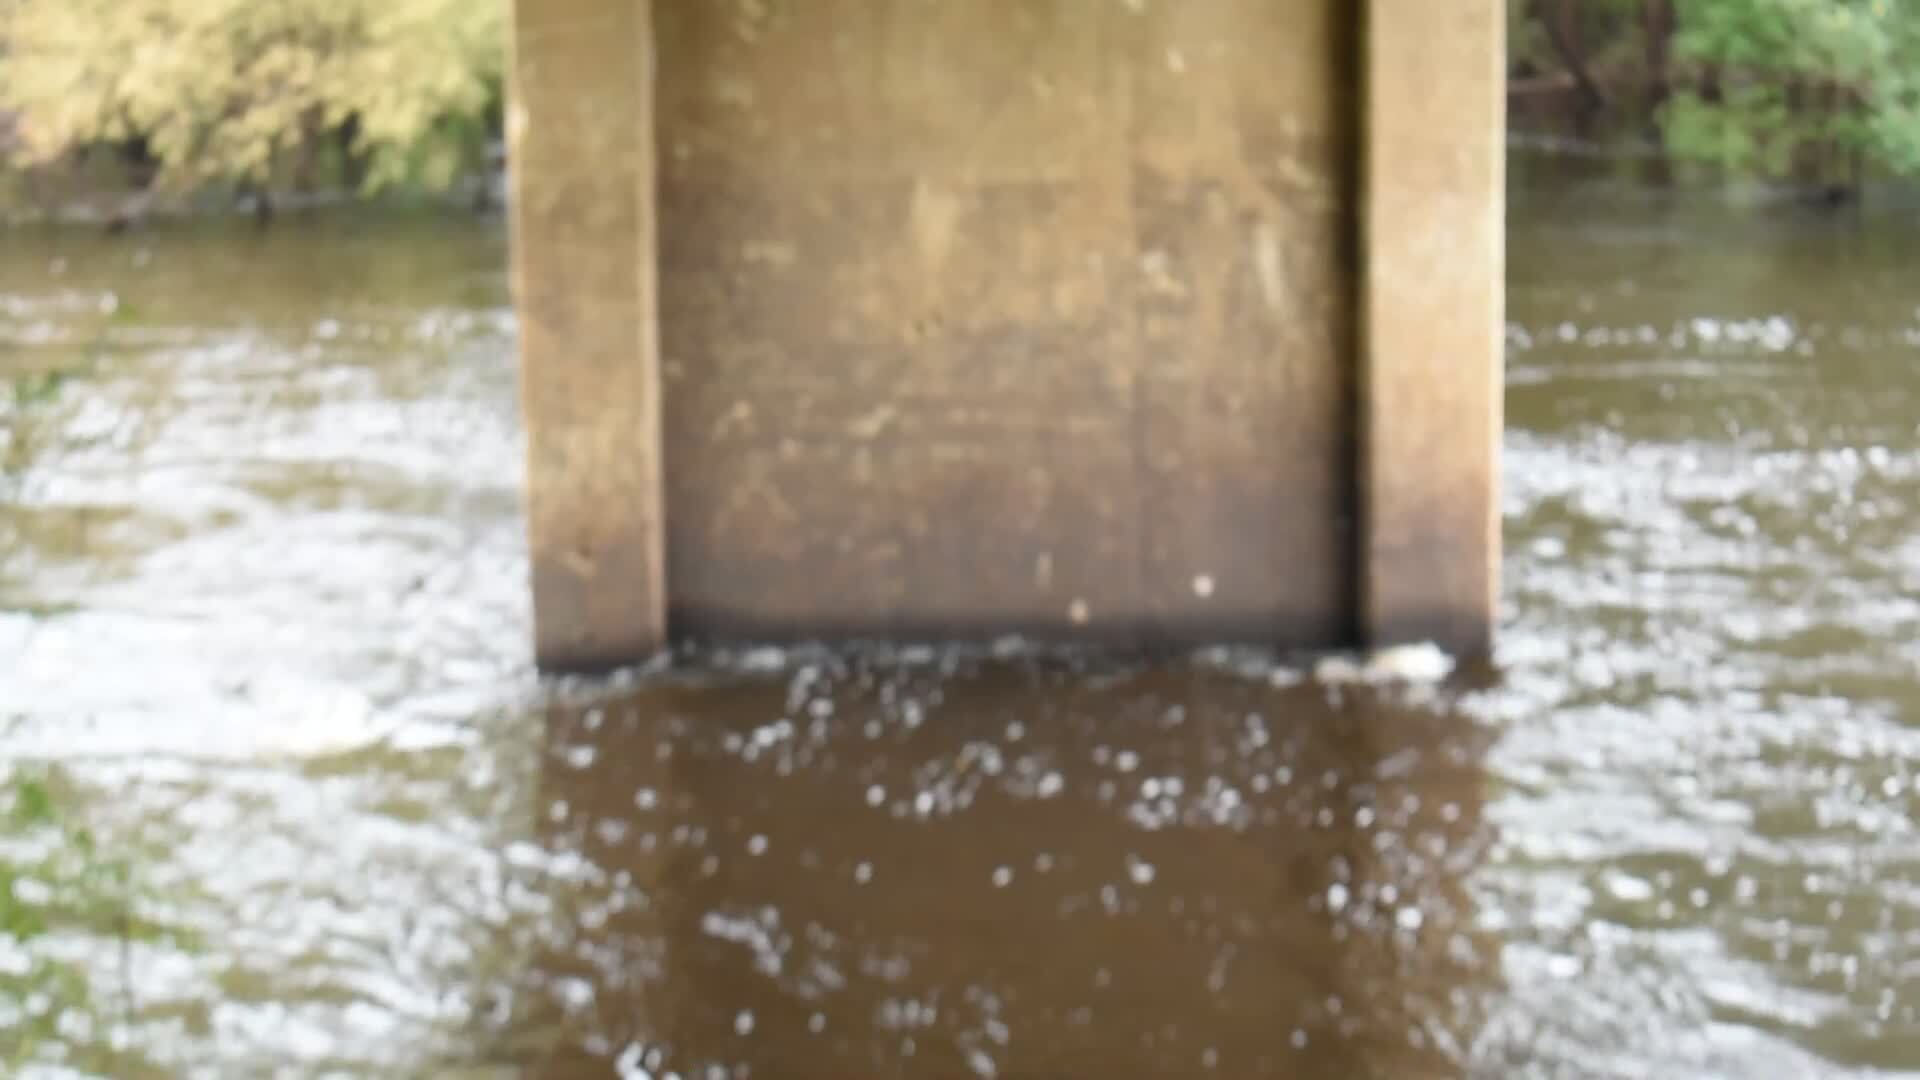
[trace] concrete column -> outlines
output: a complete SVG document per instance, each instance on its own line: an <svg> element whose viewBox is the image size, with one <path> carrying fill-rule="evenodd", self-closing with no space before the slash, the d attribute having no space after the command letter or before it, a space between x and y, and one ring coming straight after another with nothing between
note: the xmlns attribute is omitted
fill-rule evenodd
<svg viewBox="0 0 1920 1080"><path fill-rule="evenodd" d="M1348 0L755 0L657 0L661 306L671 619L676 637L975 638L1011 633L1132 645L1235 641L1304 646L1344 644L1354 636L1354 326L1359 44Z"/></svg>
<svg viewBox="0 0 1920 1080"><path fill-rule="evenodd" d="M1365 273L1362 304L1362 627L1375 644L1432 639L1463 655L1486 651L1497 619L1499 575L1499 453L1502 425L1504 226L1504 6L1501 0L1370 0L1365 31L1366 110L1362 192Z"/></svg>
<svg viewBox="0 0 1920 1080"><path fill-rule="evenodd" d="M520 319L523 409L528 439L528 486L537 657L544 668L591 668L642 659L666 641L655 239L652 16L650 0L516 0L514 18L513 104L509 132L514 184L514 285Z"/></svg>
<svg viewBox="0 0 1920 1080"><path fill-rule="evenodd" d="M976 0L962 5L863 0L517 0L512 142L537 646L543 667L593 667L645 657L673 634L695 637L978 637L1013 632L1134 644L1237 640L1307 646L1430 638L1466 654L1486 646L1496 617L1502 259L1502 5L1496 0L1138 0Z"/></svg>

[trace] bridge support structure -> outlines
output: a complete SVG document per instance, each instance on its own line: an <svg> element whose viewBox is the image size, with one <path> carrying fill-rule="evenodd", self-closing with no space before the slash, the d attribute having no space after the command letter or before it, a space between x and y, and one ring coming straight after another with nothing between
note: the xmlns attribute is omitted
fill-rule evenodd
<svg viewBox="0 0 1920 1080"><path fill-rule="evenodd" d="M545 668L595 668L641 659L671 641L1029 636L1138 645L1251 642L1297 647L1432 640L1463 654L1486 649L1496 620L1503 265L1503 5L1497 0L985 0L517 0L509 128L537 655Z"/></svg>

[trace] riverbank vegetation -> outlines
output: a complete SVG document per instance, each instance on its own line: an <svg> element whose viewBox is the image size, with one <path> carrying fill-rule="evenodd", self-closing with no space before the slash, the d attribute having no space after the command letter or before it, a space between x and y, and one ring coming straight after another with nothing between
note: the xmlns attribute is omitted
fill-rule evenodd
<svg viewBox="0 0 1920 1080"><path fill-rule="evenodd" d="M164 941L185 944L185 938L146 921L137 912L133 864L100 850L91 832L63 819L61 778L53 770L16 768L10 774L0 773L0 1075L11 1076L34 1060L43 1044L126 1021L130 985L112 990L89 977L88 964L70 951L48 947L55 938L118 941L124 959L136 943ZM68 1059L64 1064L88 1073L109 1063Z"/></svg>
<svg viewBox="0 0 1920 1080"><path fill-rule="evenodd" d="M74 175L104 176L135 191L177 194L227 190L268 200L317 189L367 194L388 190L441 191L491 171L503 97L508 0L0 0L0 161L71 184ZM1519 131L1627 141L1700 176L1781 180L1843 197L1872 176L1920 176L1920 4L1897 0L1509 0L1512 114Z"/></svg>
<svg viewBox="0 0 1920 1080"><path fill-rule="evenodd" d="M1740 177L1786 182L1835 200L1848 198L1868 179L1920 177L1920 5L1900 0L1513 0L1509 7L1510 87L1514 125L1523 131L1568 129L1583 138L1635 142L1680 166L1710 178Z"/></svg>
<svg viewBox="0 0 1920 1080"><path fill-rule="evenodd" d="M398 188L441 191L485 168L503 96L507 0L69 0L10 0L0 6L0 149L16 170L114 177L135 190L180 195L224 188L253 195L265 206L274 195L329 189L371 193Z"/></svg>

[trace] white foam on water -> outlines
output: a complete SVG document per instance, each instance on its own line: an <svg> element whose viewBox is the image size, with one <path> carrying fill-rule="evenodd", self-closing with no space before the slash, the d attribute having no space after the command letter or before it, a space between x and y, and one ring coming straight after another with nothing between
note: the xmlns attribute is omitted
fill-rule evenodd
<svg viewBox="0 0 1920 1080"><path fill-rule="evenodd" d="M1452 673L1456 661L1432 642L1384 648L1359 657L1348 654L1324 656L1314 664L1313 679L1323 685L1357 684L1375 686L1404 684L1425 685L1439 682Z"/></svg>

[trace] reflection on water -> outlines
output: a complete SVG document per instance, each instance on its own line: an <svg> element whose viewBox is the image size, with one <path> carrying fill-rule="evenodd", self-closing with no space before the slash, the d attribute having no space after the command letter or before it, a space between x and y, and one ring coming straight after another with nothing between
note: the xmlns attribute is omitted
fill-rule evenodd
<svg viewBox="0 0 1920 1080"><path fill-rule="evenodd" d="M804 663L790 673L681 681L551 712L539 801L549 856L588 870L561 894L558 937L533 966L545 1032L563 1032L555 1076L580 1075L578 1055L691 1074L943 1076L1298 1075L1455 1076L1479 990L1497 973L1497 944L1476 931L1464 880L1484 853L1485 731L1452 715L1368 692L1332 710L1319 686L1272 688L1264 678L1210 668L1127 672L1071 663L916 663Z"/></svg>
<svg viewBox="0 0 1920 1080"><path fill-rule="evenodd" d="M1425 697L1297 682L1285 666L1234 655L1139 670L1072 657L747 655L599 682L543 686L529 673L510 318L498 228L425 220L292 221L265 233L181 226L125 236L23 231L0 238L0 783L57 766L66 814L137 866L139 938L69 923L31 948L88 977L92 1001L36 1000L40 1076L596 1077L601 1076L1858 1076L1920 1068L1920 843L1913 821L1920 750L1919 315L1908 266L1920 228L1900 216L1730 212L1651 195L1561 187L1517 194L1510 258L1506 615L1498 679ZM0 973L23 952L0 938Z"/></svg>

